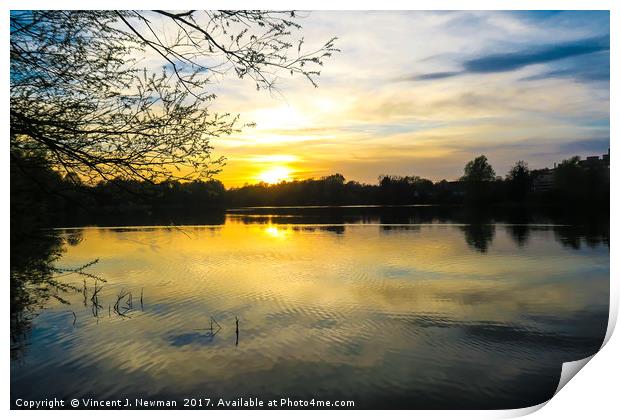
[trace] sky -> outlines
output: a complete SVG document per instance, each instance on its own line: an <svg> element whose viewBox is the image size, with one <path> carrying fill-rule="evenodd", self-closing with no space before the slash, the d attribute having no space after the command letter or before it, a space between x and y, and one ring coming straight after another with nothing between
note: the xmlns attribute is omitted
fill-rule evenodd
<svg viewBox="0 0 620 420"><path fill-rule="evenodd" d="M340 173L348 180L376 183L379 175L418 175L435 181L456 179L462 175L464 163L484 153L499 175L504 175L516 160L525 160L531 168L548 167L573 155L602 155L609 148L609 12L496 11L435 12L417 11L385 12L308 12L300 22L306 44L318 46L333 36L339 37L336 46L342 51L327 61L315 88L301 77L282 76L277 83L278 93L257 91L251 82L226 76L214 89L218 96L213 106L217 110L239 113L243 120L257 125L230 136L213 139L214 155L226 156L227 164L217 177L228 187L261 181L276 182L283 179L302 179Z"/></svg>

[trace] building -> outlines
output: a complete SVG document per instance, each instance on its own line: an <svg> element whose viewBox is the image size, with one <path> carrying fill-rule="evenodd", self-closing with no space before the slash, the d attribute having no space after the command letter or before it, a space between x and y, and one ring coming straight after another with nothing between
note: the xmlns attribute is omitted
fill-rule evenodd
<svg viewBox="0 0 620 420"><path fill-rule="evenodd" d="M532 191L537 192L545 192L551 190L554 186L554 173L557 167L557 163L554 163L554 169L545 169L538 171L533 171ZM610 176L610 152L608 148L608 153L601 156L589 156L584 159L579 161L579 166L585 169L592 170L601 170L605 175L605 179L609 184Z"/></svg>
<svg viewBox="0 0 620 420"><path fill-rule="evenodd" d="M608 148L608 154L603 154L600 158L597 156L590 156L585 159L580 161L579 164L582 167L588 170L596 170L603 174L605 182L610 183L610 152Z"/></svg>
<svg viewBox="0 0 620 420"><path fill-rule="evenodd" d="M579 162L580 166L588 168L605 168L603 167L609 168L610 164L610 154L608 148L608 153L602 155L599 159L599 156L589 156L585 159Z"/></svg>

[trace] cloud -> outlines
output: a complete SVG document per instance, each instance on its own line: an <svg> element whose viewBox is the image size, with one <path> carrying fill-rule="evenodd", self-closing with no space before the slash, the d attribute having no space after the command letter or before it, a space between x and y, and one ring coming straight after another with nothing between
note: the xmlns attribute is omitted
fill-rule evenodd
<svg viewBox="0 0 620 420"><path fill-rule="evenodd" d="M596 38L592 39L535 48L535 49L511 53L489 55L487 56L467 61L464 63L465 71L475 73L485 73L511 71L516 70L528 65L545 63L570 57L608 50L609 48L609 42L607 38Z"/></svg>
<svg viewBox="0 0 620 420"><path fill-rule="evenodd" d="M609 50L609 37L598 37L557 44L532 47L519 51L486 55L462 62L462 71L433 72L414 76L412 80L432 80L452 77L465 74L475 74L494 73L514 71L530 65L542 64ZM601 77L600 73L595 73L594 77Z"/></svg>
<svg viewBox="0 0 620 420"><path fill-rule="evenodd" d="M451 77L456 76L463 73L464 72L457 71L455 72L441 72L429 73L421 75L415 77L415 80L431 80L447 78Z"/></svg>
<svg viewBox="0 0 620 420"><path fill-rule="evenodd" d="M580 56L565 60L558 64L554 69L524 78L525 81L532 80L540 80L548 78L567 78L579 81L588 82L609 82L610 76L610 59L608 51L602 51L597 53L589 54L586 56Z"/></svg>

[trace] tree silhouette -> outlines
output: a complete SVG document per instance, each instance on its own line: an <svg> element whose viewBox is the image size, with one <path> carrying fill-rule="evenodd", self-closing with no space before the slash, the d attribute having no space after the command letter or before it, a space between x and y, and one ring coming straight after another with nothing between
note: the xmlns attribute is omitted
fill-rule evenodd
<svg viewBox="0 0 620 420"><path fill-rule="evenodd" d="M254 81L257 89L273 89L280 73L303 75L314 85L324 59L336 51L333 38L315 49L305 50L304 38L296 39L293 34L302 29L294 12L233 11L142 12L136 11L12 11L10 17L10 58L11 74L10 145L12 158L28 159L33 155L63 175L88 183L113 179L136 179L150 182L179 179L188 180L208 177L219 170L224 160L212 156L211 139L243 128L236 115L213 113L209 107L216 96L208 88L228 72ZM142 60L152 60L153 55L162 63L161 71L152 72L139 66Z"/></svg>
<svg viewBox="0 0 620 420"><path fill-rule="evenodd" d="M466 165L464 169L464 175L460 180L465 183L467 194L467 199L472 202L480 202L487 201L492 195L490 188L495 180L495 172L485 155L481 155L470 161Z"/></svg>
<svg viewBox="0 0 620 420"><path fill-rule="evenodd" d="M508 182L510 198L517 201L523 200L531 189L532 179L527 163L519 159L509 171L506 177L506 181Z"/></svg>
<svg viewBox="0 0 620 420"><path fill-rule="evenodd" d="M495 180L495 172L491 165L488 162L486 155L482 155L477 157L473 160L467 163L464 169L464 175L462 179L463 181L471 183L487 182L491 182Z"/></svg>

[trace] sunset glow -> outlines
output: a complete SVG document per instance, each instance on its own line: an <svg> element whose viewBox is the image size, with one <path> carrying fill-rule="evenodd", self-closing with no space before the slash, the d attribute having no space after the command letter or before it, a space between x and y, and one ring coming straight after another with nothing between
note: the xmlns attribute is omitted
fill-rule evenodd
<svg viewBox="0 0 620 420"><path fill-rule="evenodd" d="M499 175L504 175L517 159L523 159L533 168L553 167L554 163L575 155L585 156L605 154L609 146L609 46L609 14L605 12L511 12L350 11L346 12L310 12L303 25L307 40L320 40L336 34L341 52L329 59L317 80L318 89L302 78L281 76L275 93L256 91L250 80L227 80L220 85L236 87L218 90L218 110L239 112L242 120L256 124L230 136L213 139L214 153L230 158L218 177L228 188L260 181L274 183L291 178L291 171L279 167L291 162L270 160L269 156L294 157L294 178L318 178L336 173L344 175L347 180L375 183L379 174L418 175L435 181L459 179L465 163L480 154L485 154Z"/></svg>
<svg viewBox="0 0 620 420"><path fill-rule="evenodd" d="M291 180L291 172L289 168L281 166L277 166L264 171L259 174L258 179L260 182L264 182L270 184L276 184L280 182L285 181Z"/></svg>

